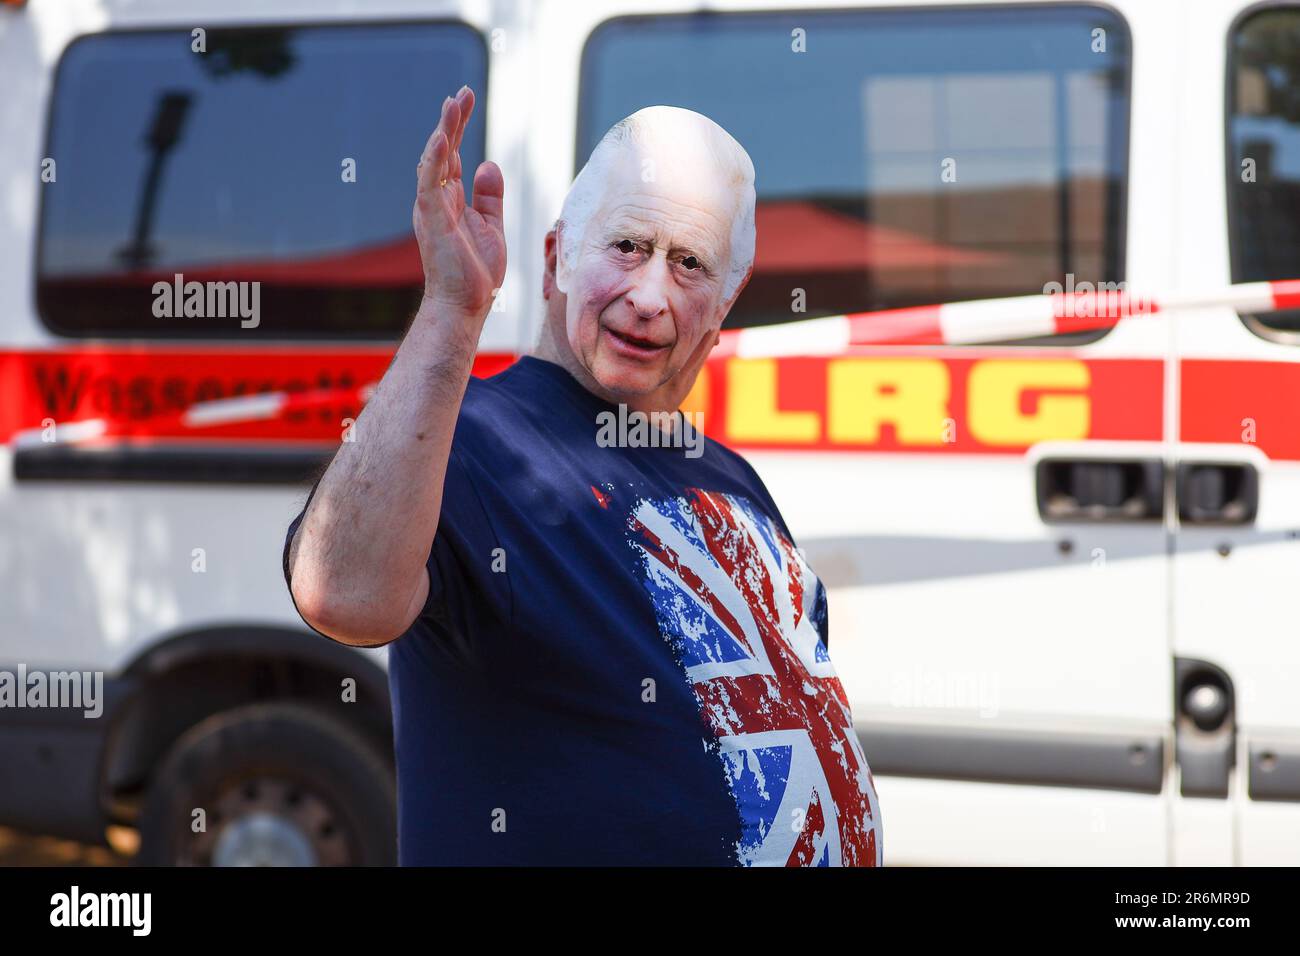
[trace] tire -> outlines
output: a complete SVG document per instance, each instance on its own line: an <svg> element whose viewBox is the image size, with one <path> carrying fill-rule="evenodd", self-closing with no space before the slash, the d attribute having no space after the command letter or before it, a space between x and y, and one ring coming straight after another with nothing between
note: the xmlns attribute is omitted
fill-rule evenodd
<svg viewBox="0 0 1300 956"><path fill-rule="evenodd" d="M338 720L300 703L272 703L245 706L211 716L185 732L168 752L150 784L141 816L139 865L161 866L180 865L207 866L392 865L396 863L395 787L392 767L366 738ZM197 833L192 830L198 807L204 811L206 825Z"/></svg>

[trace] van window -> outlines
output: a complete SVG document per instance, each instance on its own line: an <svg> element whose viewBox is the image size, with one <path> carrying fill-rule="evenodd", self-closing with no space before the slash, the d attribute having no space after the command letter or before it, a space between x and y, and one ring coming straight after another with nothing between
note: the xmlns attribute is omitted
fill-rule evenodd
<svg viewBox="0 0 1300 956"><path fill-rule="evenodd" d="M1265 9L1240 19L1229 41L1227 125L1228 152L1227 187L1232 280L1239 283L1300 277L1300 58L1300 8ZM1284 332L1300 332L1300 310L1255 315L1250 322Z"/></svg>
<svg viewBox="0 0 1300 956"><path fill-rule="evenodd" d="M474 170L482 157L486 54L481 36L465 23L423 23L224 29L107 33L84 37L67 48L57 72L46 151L55 176L43 185L36 290L39 313L51 330L70 336L394 338L404 330L421 297L422 271L411 223L417 160L438 118L441 98L469 82L480 98L462 150L465 169Z"/></svg>
<svg viewBox="0 0 1300 956"><path fill-rule="evenodd" d="M587 42L582 65L577 161L580 167L609 126L641 107L659 103L695 109L719 122L747 149L756 166L758 238L754 276L726 322L729 327L754 326L802 318L978 298L1040 293L1051 283L1116 282L1123 280L1123 232L1129 114L1130 42L1124 21L1106 7L1051 7L673 15L614 19L599 26ZM791 314L798 289L806 296L806 313Z"/></svg>

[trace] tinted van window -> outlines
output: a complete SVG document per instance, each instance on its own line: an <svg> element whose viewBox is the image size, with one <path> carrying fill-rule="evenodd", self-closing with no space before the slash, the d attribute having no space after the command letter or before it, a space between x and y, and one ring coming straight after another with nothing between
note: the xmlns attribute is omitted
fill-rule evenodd
<svg viewBox="0 0 1300 956"><path fill-rule="evenodd" d="M46 156L54 161L55 181L44 184L37 284L38 309L49 327L66 335L177 337L393 337L400 334L419 301L423 278L411 226L416 161L438 117L442 97L469 82L481 96L463 147L465 168L473 170L482 157L486 55L481 37L464 23L423 23L207 30L200 52L190 31L94 34L72 44L57 70ZM250 307L255 281L258 320L222 313ZM205 315L196 312L189 283L201 283ZM160 281L180 287L163 303Z"/></svg>
<svg viewBox="0 0 1300 956"><path fill-rule="evenodd" d="M1232 279L1237 283L1300 277L1300 8L1264 10L1240 20L1230 40L1228 74L1228 194ZM1257 322L1283 332L1300 332L1300 311L1290 311L1256 315Z"/></svg>
<svg viewBox="0 0 1300 956"><path fill-rule="evenodd" d="M1117 282L1123 280L1123 220L1129 113L1130 42L1124 22L1107 8L1080 5L1053 7L676 15L611 20L595 30L584 52L577 152L579 166L612 123L640 108L659 103L695 109L718 121L745 146L757 166L758 238L755 274L727 320L729 326L758 325L801 318L976 298L1039 293L1051 282ZM806 294L806 314L791 314L798 289Z"/></svg>

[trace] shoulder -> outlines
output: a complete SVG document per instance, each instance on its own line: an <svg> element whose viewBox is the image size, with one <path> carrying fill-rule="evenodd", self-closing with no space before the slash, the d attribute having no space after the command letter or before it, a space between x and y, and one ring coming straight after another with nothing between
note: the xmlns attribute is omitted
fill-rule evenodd
<svg viewBox="0 0 1300 956"><path fill-rule="evenodd" d="M705 455L714 456L714 461L719 463L728 471L732 473L751 499L761 506L778 525L788 538L790 532L776 503L761 476L747 458L717 440L705 437Z"/></svg>
<svg viewBox="0 0 1300 956"><path fill-rule="evenodd" d="M745 457L721 442L709 436L704 436L705 454L720 460L726 466L737 470L749 477L753 481L761 485L761 479L755 470Z"/></svg>
<svg viewBox="0 0 1300 956"><path fill-rule="evenodd" d="M513 366L487 378L471 377L468 381L461 408L461 417L481 417L518 401L520 395L524 389Z"/></svg>
<svg viewBox="0 0 1300 956"><path fill-rule="evenodd" d="M471 377L462 400L453 441L453 452L470 454L490 452L493 446L509 440L508 435L521 426L527 405L527 387L513 372L513 367L488 378Z"/></svg>
<svg viewBox="0 0 1300 956"><path fill-rule="evenodd" d="M711 457L713 461L725 469L734 472L746 482L762 492L765 497L769 497L766 487L758 473L745 457L716 439L705 436L704 455Z"/></svg>

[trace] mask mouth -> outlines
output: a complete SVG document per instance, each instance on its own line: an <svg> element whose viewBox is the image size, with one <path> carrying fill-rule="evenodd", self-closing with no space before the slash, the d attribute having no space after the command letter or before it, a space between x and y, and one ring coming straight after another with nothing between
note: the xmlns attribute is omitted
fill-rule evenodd
<svg viewBox="0 0 1300 956"><path fill-rule="evenodd" d="M628 349L648 355L654 355L672 347L672 343L661 343L654 339L635 335L635 334L618 331L607 325L602 324L601 329L618 343Z"/></svg>

